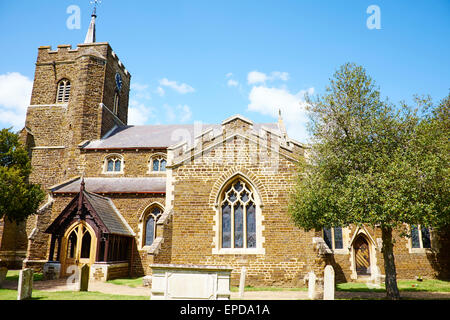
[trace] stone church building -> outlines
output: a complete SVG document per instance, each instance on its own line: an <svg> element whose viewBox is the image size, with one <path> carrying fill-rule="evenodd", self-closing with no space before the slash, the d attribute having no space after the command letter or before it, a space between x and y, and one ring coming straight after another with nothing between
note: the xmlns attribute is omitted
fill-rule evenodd
<svg viewBox="0 0 450 320"><path fill-rule="evenodd" d="M68 267L85 263L91 266L91 276L102 281L119 277L151 275L151 264L179 264L232 266L232 284L237 284L242 266L247 268L248 285L281 286L302 286L304 276L311 271L321 274L325 265L330 264L334 267L338 281L350 281L371 276L377 268L383 274L381 231L377 228L357 227L336 228L305 232L294 225L288 212L289 197L296 180L298 159L305 156L308 147L290 138L281 118L276 123L256 123L238 114L216 124L168 125L149 125L135 126L127 124L131 75L109 44L95 40L95 14L85 40L74 49L69 45L61 45L55 50L47 46L39 47L31 100L21 138L30 154L33 170L30 181L41 184L48 196L36 215L30 216L25 224L16 225L5 220L0 223L0 263L12 267L30 267L50 277L62 277L74 272ZM395 258L399 278L430 277L448 277L448 245L428 228L411 225L411 238L396 235Z"/></svg>

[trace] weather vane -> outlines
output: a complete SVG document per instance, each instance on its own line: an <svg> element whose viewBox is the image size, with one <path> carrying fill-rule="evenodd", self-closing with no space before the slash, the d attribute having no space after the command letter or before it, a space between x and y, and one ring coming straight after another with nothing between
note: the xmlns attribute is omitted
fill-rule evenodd
<svg viewBox="0 0 450 320"><path fill-rule="evenodd" d="M101 4L102 0L94 0L90 1L91 2L89 3L94 5L94 8L93 15L96 15L96 11L97 5Z"/></svg>

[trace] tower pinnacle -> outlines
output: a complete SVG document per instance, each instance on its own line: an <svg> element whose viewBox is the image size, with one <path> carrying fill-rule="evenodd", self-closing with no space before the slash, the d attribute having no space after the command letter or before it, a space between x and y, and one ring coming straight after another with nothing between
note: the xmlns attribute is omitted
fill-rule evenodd
<svg viewBox="0 0 450 320"><path fill-rule="evenodd" d="M91 21L86 36L84 43L95 43L96 41L96 29L95 24L97 15L96 14L96 7L99 2L100 4L100 1L99 0L95 0L90 2L94 4L94 7L93 12L91 16Z"/></svg>

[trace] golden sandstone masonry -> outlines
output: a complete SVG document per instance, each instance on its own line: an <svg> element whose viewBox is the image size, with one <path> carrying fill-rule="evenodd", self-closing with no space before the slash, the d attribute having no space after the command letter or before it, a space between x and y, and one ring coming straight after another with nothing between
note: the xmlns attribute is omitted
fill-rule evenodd
<svg viewBox="0 0 450 320"><path fill-rule="evenodd" d="M12 267L32 268L50 278L65 276L71 273L71 267L86 263L91 266L91 277L102 281L119 277L149 275L153 263L185 265L231 266L232 270L232 284L237 285L242 266L247 268L247 285L302 286L304 277L312 270L320 277L325 265L332 264L338 281L369 279L375 275L376 268L383 274L381 230L368 226L355 226L307 232L296 227L288 214L289 195L295 183L298 159L307 155L308 147L288 137L281 116L278 123L256 123L239 115L233 116L218 124L127 126L129 95L131 76L108 43L98 43L94 40L73 48L65 44L53 50L49 47L39 47L32 96L21 138L30 154L33 170L31 181L42 185L47 191L47 197L37 215L30 216L26 223L19 226L0 220L0 263ZM449 263L448 237L419 228L412 239L396 234L394 251L399 278L430 277L448 277Z"/></svg>

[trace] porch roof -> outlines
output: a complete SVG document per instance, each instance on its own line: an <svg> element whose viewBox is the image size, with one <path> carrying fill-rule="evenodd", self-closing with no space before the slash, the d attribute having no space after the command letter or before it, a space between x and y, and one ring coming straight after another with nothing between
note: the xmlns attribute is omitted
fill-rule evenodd
<svg viewBox="0 0 450 320"><path fill-rule="evenodd" d="M63 232L69 225L73 221L77 219L80 220L83 215L83 220L90 216L103 234L113 234L122 236L131 237L135 235L133 231L114 204L111 199L89 192L85 191L83 185L80 191L64 209L45 231L47 233L51 234Z"/></svg>

